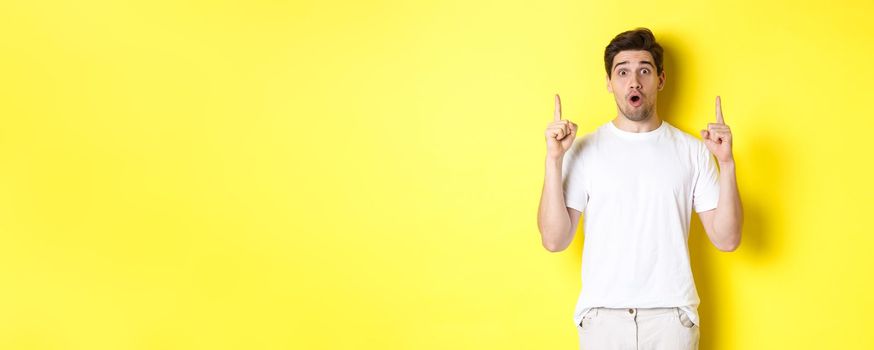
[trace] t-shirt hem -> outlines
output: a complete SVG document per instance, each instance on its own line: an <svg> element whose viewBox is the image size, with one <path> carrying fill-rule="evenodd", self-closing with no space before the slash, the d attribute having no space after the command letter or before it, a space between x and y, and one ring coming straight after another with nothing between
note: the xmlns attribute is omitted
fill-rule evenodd
<svg viewBox="0 0 874 350"><path fill-rule="evenodd" d="M695 208L696 213L699 213L715 209L717 208L717 205L715 204L711 205L698 207Z"/></svg>
<svg viewBox="0 0 874 350"><path fill-rule="evenodd" d="M566 207L574 209L583 213L585 206L580 203L576 202L566 202Z"/></svg>

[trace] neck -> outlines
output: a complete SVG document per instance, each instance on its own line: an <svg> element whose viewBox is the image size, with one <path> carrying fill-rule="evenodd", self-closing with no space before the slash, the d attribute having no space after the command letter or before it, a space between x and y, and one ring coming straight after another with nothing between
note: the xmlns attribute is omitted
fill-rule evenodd
<svg viewBox="0 0 874 350"><path fill-rule="evenodd" d="M662 122L659 116L655 113L644 121L633 121L626 118L620 113L617 117L612 120L612 123L619 129L625 131L637 133L648 132L652 131L661 126Z"/></svg>

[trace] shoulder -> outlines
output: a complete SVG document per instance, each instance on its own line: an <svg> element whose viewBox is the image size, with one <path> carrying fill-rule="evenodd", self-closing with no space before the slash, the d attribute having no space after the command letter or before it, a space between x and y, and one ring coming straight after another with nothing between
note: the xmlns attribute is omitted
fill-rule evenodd
<svg viewBox="0 0 874 350"><path fill-rule="evenodd" d="M579 156L592 153L597 147L597 145L603 137L604 129L604 125L603 125L583 135L576 138L569 152Z"/></svg>
<svg viewBox="0 0 874 350"><path fill-rule="evenodd" d="M674 126L670 124L667 124L667 130L674 142L686 147L690 151L694 153L701 153L705 151L708 151L703 141L699 138L689 133L679 129Z"/></svg>
<svg viewBox="0 0 874 350"><path fill-rule="evenodd" d="M600 147L599 146L600 141L603 137L603 127L598 127L596 129L577 137L569 150L564 154L564 163L566 167L573 168L580 167L591 162Z"/></svg>

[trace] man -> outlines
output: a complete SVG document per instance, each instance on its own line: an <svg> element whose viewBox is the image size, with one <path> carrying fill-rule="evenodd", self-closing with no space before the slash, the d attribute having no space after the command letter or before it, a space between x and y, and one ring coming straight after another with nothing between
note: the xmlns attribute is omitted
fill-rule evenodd
<svg viewBox="0 0 874 350"><path fill-rule="evenodd" d="M720 97L716 97L716 121L700 132L703 141L676 128L661 119L657 112L657 94L663 89L666 79L662 60L663 50L648 29L640 28L617 35L605 49L606 88L613 94L617 107L617 116L584 137L576 139L577 125L561 118L560 98L556 94L554 120L546 129L547 150L545 180L538 215L538 223L543 246L554 253L564 250L572 242L581 214L585 213L582 287L574 314L574 321L579 332L581 349L697 349L699 337L698 297L691 271L688 250L688 236L692 209L697 212L711 242L721 251L734 251L740 245L743 214L736 181L731 131L722 118ZM719 173L713 159L719 163Z"/></svg>

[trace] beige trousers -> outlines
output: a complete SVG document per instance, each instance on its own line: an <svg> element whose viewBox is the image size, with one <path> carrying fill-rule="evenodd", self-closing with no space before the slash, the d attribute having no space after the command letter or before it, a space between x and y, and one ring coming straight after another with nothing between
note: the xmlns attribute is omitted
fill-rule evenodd
<svg viewBox="0 0 874 350"><path fill-rule="evenodd" d="M690 320L684 311L677 307L657 308L625 308L619 309L598 307L590 310L585 314L581 323L576 327L579 333L581 350L698 350L699 333L699 327Z"/></svg>

